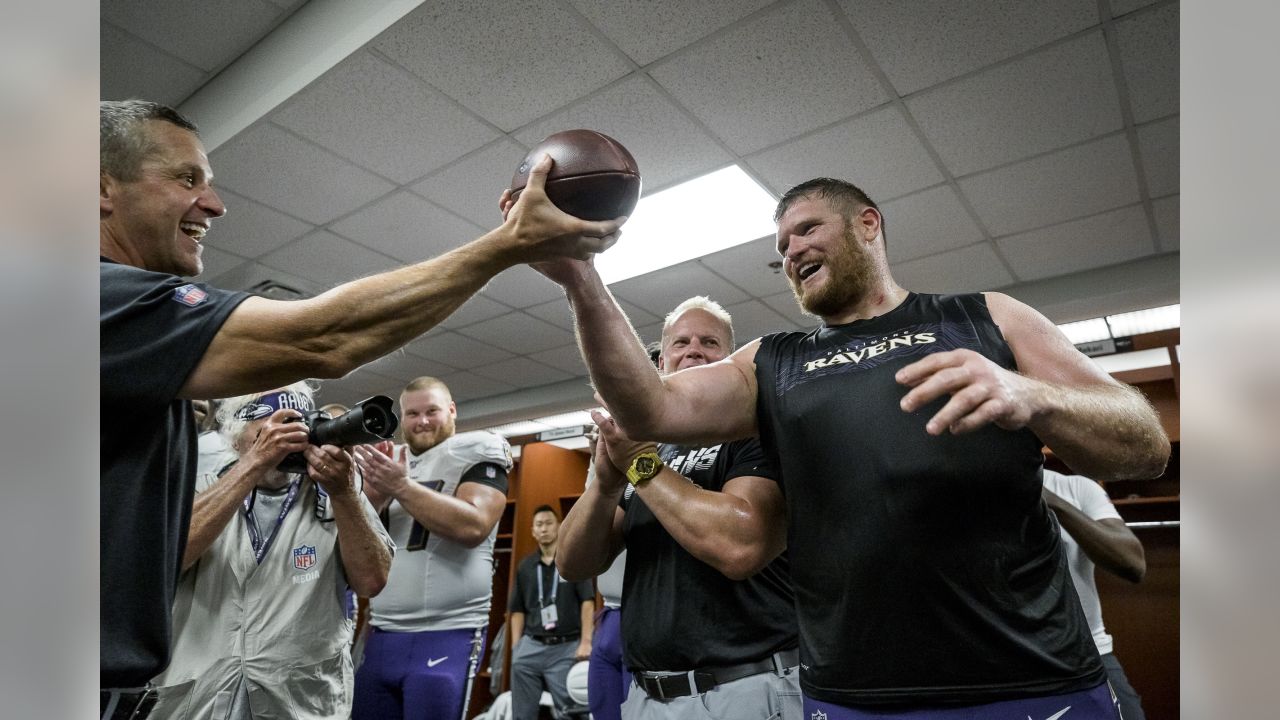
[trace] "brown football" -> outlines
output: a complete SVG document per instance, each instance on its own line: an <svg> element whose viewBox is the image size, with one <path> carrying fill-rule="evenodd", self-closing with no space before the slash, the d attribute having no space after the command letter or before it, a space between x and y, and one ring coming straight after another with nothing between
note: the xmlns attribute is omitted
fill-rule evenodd
<svg viewBox="0 0 1280 720"><path fill-rule="evenodd" d="M556 206L567 213L586 220L605 220L631 214L640 196L642 180L635 159L625 147L611 137L592 130L576 129L553 133L532 149L521 161L511 182L512 200L518 199L527 182L529 171L544 152L555 160L546 183L547 196Z"/></svg>

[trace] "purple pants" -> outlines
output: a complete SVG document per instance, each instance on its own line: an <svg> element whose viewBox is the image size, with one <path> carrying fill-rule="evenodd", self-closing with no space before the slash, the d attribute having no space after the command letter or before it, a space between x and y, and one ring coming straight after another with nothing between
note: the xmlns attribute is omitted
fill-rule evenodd
<svg viewBox="0 0 1280 720"><path fill-rule="evenodd" d="M630 675L624 663L620 625L620 609L605 607L594 631L588 674L588 706L593 720L621 720L620 708L627 695L630 683Z"/></svg>
<svg viewBox="0 0 1280 720"><path fill-rule="evenodd" d="M979 705L902 710L890 709L856 709L803 697L803 717L807 720L1019 720L1026 718L1036 720L1119 720L1120 716L1116 700L1108 684L1104 683L1092 689L1059 695L1004 701Z"/></svg>
<svg viewBox="0 0 1280 720"><path fill-rule="evenodd" d="M471 684L484 652L486 637L485 628L405 633L385 631L372 627L364 648L364 660L356 675L352 716L353 720L462 720L469 700Z"/></svg>

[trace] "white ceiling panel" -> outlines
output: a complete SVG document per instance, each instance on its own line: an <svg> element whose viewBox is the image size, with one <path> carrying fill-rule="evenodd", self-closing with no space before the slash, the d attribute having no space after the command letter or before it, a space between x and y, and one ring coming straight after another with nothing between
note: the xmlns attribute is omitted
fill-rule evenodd
<svg viewBox="0 0 1280 720"><path fill-rule="evenodd" d="M528 149L504 138L471 154L414 186L412 191L470 220L487 231L500 225L502 221L497 199L508 186Z"/></svg>
<svg viewBox="0 0 1280 720"><path fill-rule="evenodd" d="M573 128L593 129L615 138L637 158L646 192L731 164L733 158L659 90L650 78L642 73L636 73L562 112L556 113L517 132L515 138L531 148L552 133ZM646 158L642 165L638 158Z"/></svg>
<svg viewBox="0 0 1280 720"><path fill-rule="evenodd" d="M1180 170L1180 120L1178 116L1170 119L1137 127L1138 142L1149 193L1153 198L1178 193L1180 188L1179 174Z"/></svg>
<svg viewBox="0 0 1280 720"><path fill-rule="evenodd" d="M218 193L227 208L227 214L220 218L214 219L205 243L242 256L255 258L274 250L314 229L314 226L225 189L217 188ZM221 178L215 177L216 182L220 184Z"/></svg>
<svg viewBox="0 0 1280 720"><path fill-rule="evenodd" d="M793 324L790 330L802 330L806 331L816 327L821 323L818 318L805 314L801 309L784 278L781 286L789 288L785 291L765 297L761 300Z"/></svg>
<svg viewBox="0 0 1280 720"><path fill-rule="evenodd" d="M171 0L113 0L100 3L101 18L130 30L145 41L205 71L213 71L233 60L254 44L281 16L281 9L263 0L203 0L198 3L175 2Z"/></svg>
<svg viewBox="0 0 1280 720"><path fill-rule="evenodd" d="M906 105L953 175L965 175L1118 130L1124 126L1107 48L1099 30L907 99Z"/></svg>
<svg viewBox="0 0 1280 720"><path fill-rule="evenodd" d="M584 376L588 373L576 343L574 343L542 351L531 353L529 357L539 362L564 371L575 377Z"/></svg>
<svg viewBox="0 0 1280 720"><path fill-rule="evenodd" d="M650 324L656 321L663 320L668 312L674 308L675 303L673 303L671 308L664 309L659 313L653 313L646 310L615 295L615 300L634 327L636 326Z"/></svg>
<svg viewBox="0 0 1280 720"><path fill-rule="evenodd" d="M1139 204L1087 218L1003 238L996 241L1000 250L1020 280L1034 280L1123 262L1154 253L1154 244L1144 208Z"/></svg>
<svg viewBox="0 0 1280 720"><path fill-rule="evenodd" d="M660 318L685 299L697 295L704 295L724 305L740 302L748 297L743 291L715 275L694 259L677 265L613 284L609 287L615 295L636 305Z"/></svg>
<svg viewBox="0 0 1280 720"><path fill-rule="evenodd" d="M512 312L512 308L491 299L482 294L477 293L451 314L441 323L441 328L456 329Z"/></svg>
<svg viewBox="0 0 1280 720"><path fill-rule="evenodd" d="M374 395L385 395L395 399L403 384L398 379L386 377L366 370L358 370L341 379L333 380L322 380L316 398L323 404L338 402L350 406Z"/></svg>
<svg viewBox="0 0 1280 720"><path fill-rule="evenodd" d="M202 272L193 279L202 282L209 282L211 278L215 278L245 263L247 259L230 253L221 251L208 245L202 245L201 256L203 267Z"/></svg>
<svg viewBox="0 0 1280 720"><path fill-rule="evenodd" d="M563 329L571 331L574 329L574 318L568 302L564 299L559 299L525 309L527 313Z"/></svg>
<svg viewBox="0 0 1280 720"><path fill-rule="evenodd" d="M1014 280L996 255L990 244L982 243L973 246L893 265L894 275L902 287L915 292L942 293L971 292L1002 287L1011 284Z"/></svg>
<svg viewBox="0 0 1280 720"><path fill-rule="evenodd" d="M780 262L781 258L777 252L775 236L771 235L702 257L698 261L719 275L753 296L761 297L776 292L783 277L780 269L770 267L770 263Z"/></svg>
<svg viewBox="0 0 1280 720"><path fill-rule="evenodd" d="M411 74L366 52L360 52L330 71L289 101L272 119L357 164L403 184L421 177L497 138L498 132L443 94L432 89ZM427 141L405 141L410 138L431 138Z"/></svg>
<svg viewBox="0 0 1280 720"><path fill-rule="evenodd" d="M260 123L213 151L210 161L221 183L234 191L301 219L317 224L327 223L394 189L392 184L274 125Z"/></svg>
<svg viewBox="0 0 1280 720"><path fill-rule="evenodd" d="M972 244L983 239L983 233L963 206L953 187L949 185L943 185L882 204L888 256L891 264Z"/></svg>
<svg viewBox="0 0 1280 720"><path fill-rule="evenodd" d="M1110 137L960 180L959 185L990 232L998 236L1035 228L1139 201L1136 177L1127 139L1121 134Z"/></svg>
<svg viewBox="0 0 1280 720"><path fill-rule="evenodd" d="M519 378L520 387L535 387L570 379L576 375L525 357L516 357L490 365L471 368L475 374L491 380L506 381L512 378Z"/></svg>
<svg viewBox="0 0 1280 720"><path fill-rule="evenodd" d="M1179 208L1180 196L1172 196L1153 201L1153 208L1161 251L1176 251L1180 249L1180 221Z"/></svg>
<svg viewBox="0 0 1280 720"><path fill-rule="evenodd" d="M284 271L312 278L325 285L332 286L362 277L402 266L401 262L349 241L325 230L318 230L288 244L260 258L262 264Z"/></svg>
<svg viewBox="0 0 1280 720"><path fill-rule="evenodd" d="M783 141L888 101L887 95L854 48L827 6L818 0L801 0L784 4L651 67L650 75L737 152L749 153Z"/></svg>
<svg viewBox="0 0 1280 720"><path fill-rule="evenodd" d="M746 16L774 0L700 0L694 3L683 0L647 0L643 2L601 2L597 0L570 0L577 9L632 59L640 65L646 65Z"/></svg>
<svg viewBox="0 0 1280 720"><path fill-rule="evenodd" d="M467 368L482 364L488 364L511 357L515 354L500 347L487 344L451 331L437 330L406 344L405 349L410 353L458 368Z"/></svg>
<svg viewBox="0 0 1280 720"><path fill-rule="evenodd" d="M1178 42L1179 4L1172 3L1118 20L1114 26L1135 120L1139 123L1177 113L1179 109L1179 46Z"/></svg>
<svg viewBox="0 0 1280 720"><path fill-rule="evenodd" d="M753 299L745 302L732 305L725 308L732 318L736 343L738 347L766 334L783 331L791 329L791 322L760 300Z"/></svg>
<svg viewBox="0 0 1280 720"><path fill-rule="evenodd" d="M102 59L100 70L100 95L103 100L120 100L139 97L175 106L200 87L207 75L203 71L161 51L108 23L102 23L100 30L100 45L112 51ZM192 121L199 125L201 119L193 116Z"/></svg>
<svg viewBox="0 0 1280 720"><path fill-rule="evenodd" d="M658 322L636 327L635 329L642 342L646 346L651 343L660 341L662 336L663 322Z"/></svg>
<svg viewBox="0 0 1280 720"><path fill-rule="evenodd" d="M423 376L432 376L437 377L457 370L448 365L423 358L400 349L363 366L360 370L372 372L378 375L396 380L402 387L415 378Z"/></svg>
<svg viewBox="0 0 1280 720"><path fill-rule="evenodd" d="M798 183L822 176L847 180L861 187L876 202L903 195L942 182L943 175L896 107L887 107L750 157L747 161L779 195Z"/></svg>
<svg viewBox="0 0 1280 720"><path fill-rule="evenodd" d="M313 278L306 278L255 262L245 262L211 279L211 284L230 290L249 290L263 283L281 284L300 292L303 297L315 296L328 289L328 285Z"/></svg>
<svg viewBox="0 0 1280 720"><path fill-rule="evenodd" d="M1095 0L927 0L923 2L901 2L897 0L840 0L840 4L899 94L906 95L948 79L1032 49L1098 23L1097 6Z"/></svg>
<svg viewBox="0 0 1280 720"><path fill-rule="evenodd" d="M1111 13L1113 17L1119 17L1151 4L1160 0L1110 0Z"/></svg>
<svg viewBox="0 0 1280 720"><path fill-rule="evenodd" d="M494 345L508 348L520 354L549 349L572 342L574 337L572 332L543 321L521 312L512 312L507 314L467 326L457 332L474 339Z"/></svg>
<svg viewBox="0 0 1280 720"><path fill-rule="evenodd" d="M463 371L447 375L441 378L449 389L454 401L458 403L513 391L518 387L499 380L483 377L471 372Z"/></svg>
<svg viewBox="0 0 1280 720"><path fill-rule="evenodd" d="M386 196L331 225L333 231L378 251L407 263L416 263L439 255L473 240L485 233L481 229L409 192L401 191Z"/></svg>
<svg viewBox="0 0 1280 720"><path fill-rule="evenodd" d="M530 0L456 0L426 3L374 40L375 48L505 131L517 128L627 74L634 68L612 45L603 41L577 14L560 5Z"/></svg>
<svg viewBox="0 0 1280 720"><path fill-rule="evenodd" d="M526 265L516 265L502 272L485 286L484 291L486 295L514 308L526 308L556 299L564 300L564 292L562 288Z"/></svg>

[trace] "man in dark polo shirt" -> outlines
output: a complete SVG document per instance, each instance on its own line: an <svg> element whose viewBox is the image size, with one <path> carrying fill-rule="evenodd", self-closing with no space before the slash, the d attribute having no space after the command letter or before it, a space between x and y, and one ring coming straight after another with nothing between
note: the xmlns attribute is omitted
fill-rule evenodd
<svg viewBox="0 0 1280 720"><path fill-rule="evenodd" d="M567 673L576 661L586 659L590 656L595 594L591 582L567 582L560 576L555 564L560 522L559 516L550 505L542 505L534 511L532 533L540 549L525 558L518 566L515 585L510 599L511 627L510 637L514 638L511 672L512 707L514 720L536 720L540 696L544 685L552 695L555 715L561 717L565 708L571 704L566 684Z"/></svg>

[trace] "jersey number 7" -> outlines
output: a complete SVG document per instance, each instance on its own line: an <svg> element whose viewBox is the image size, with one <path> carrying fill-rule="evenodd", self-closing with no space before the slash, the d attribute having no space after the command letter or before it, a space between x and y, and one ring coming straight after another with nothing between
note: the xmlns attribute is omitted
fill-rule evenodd
<svg viewBox="0 0 1280 720"><path fill-rule="evenodd" d="M408 551L416 551L425 549L429 536L429 532L426 527L416 520L412 525L406 549ZM433 480L429 481L421 481L419 484L428 489L433 491L440 492L445 484L444 480Z"/></svg>

